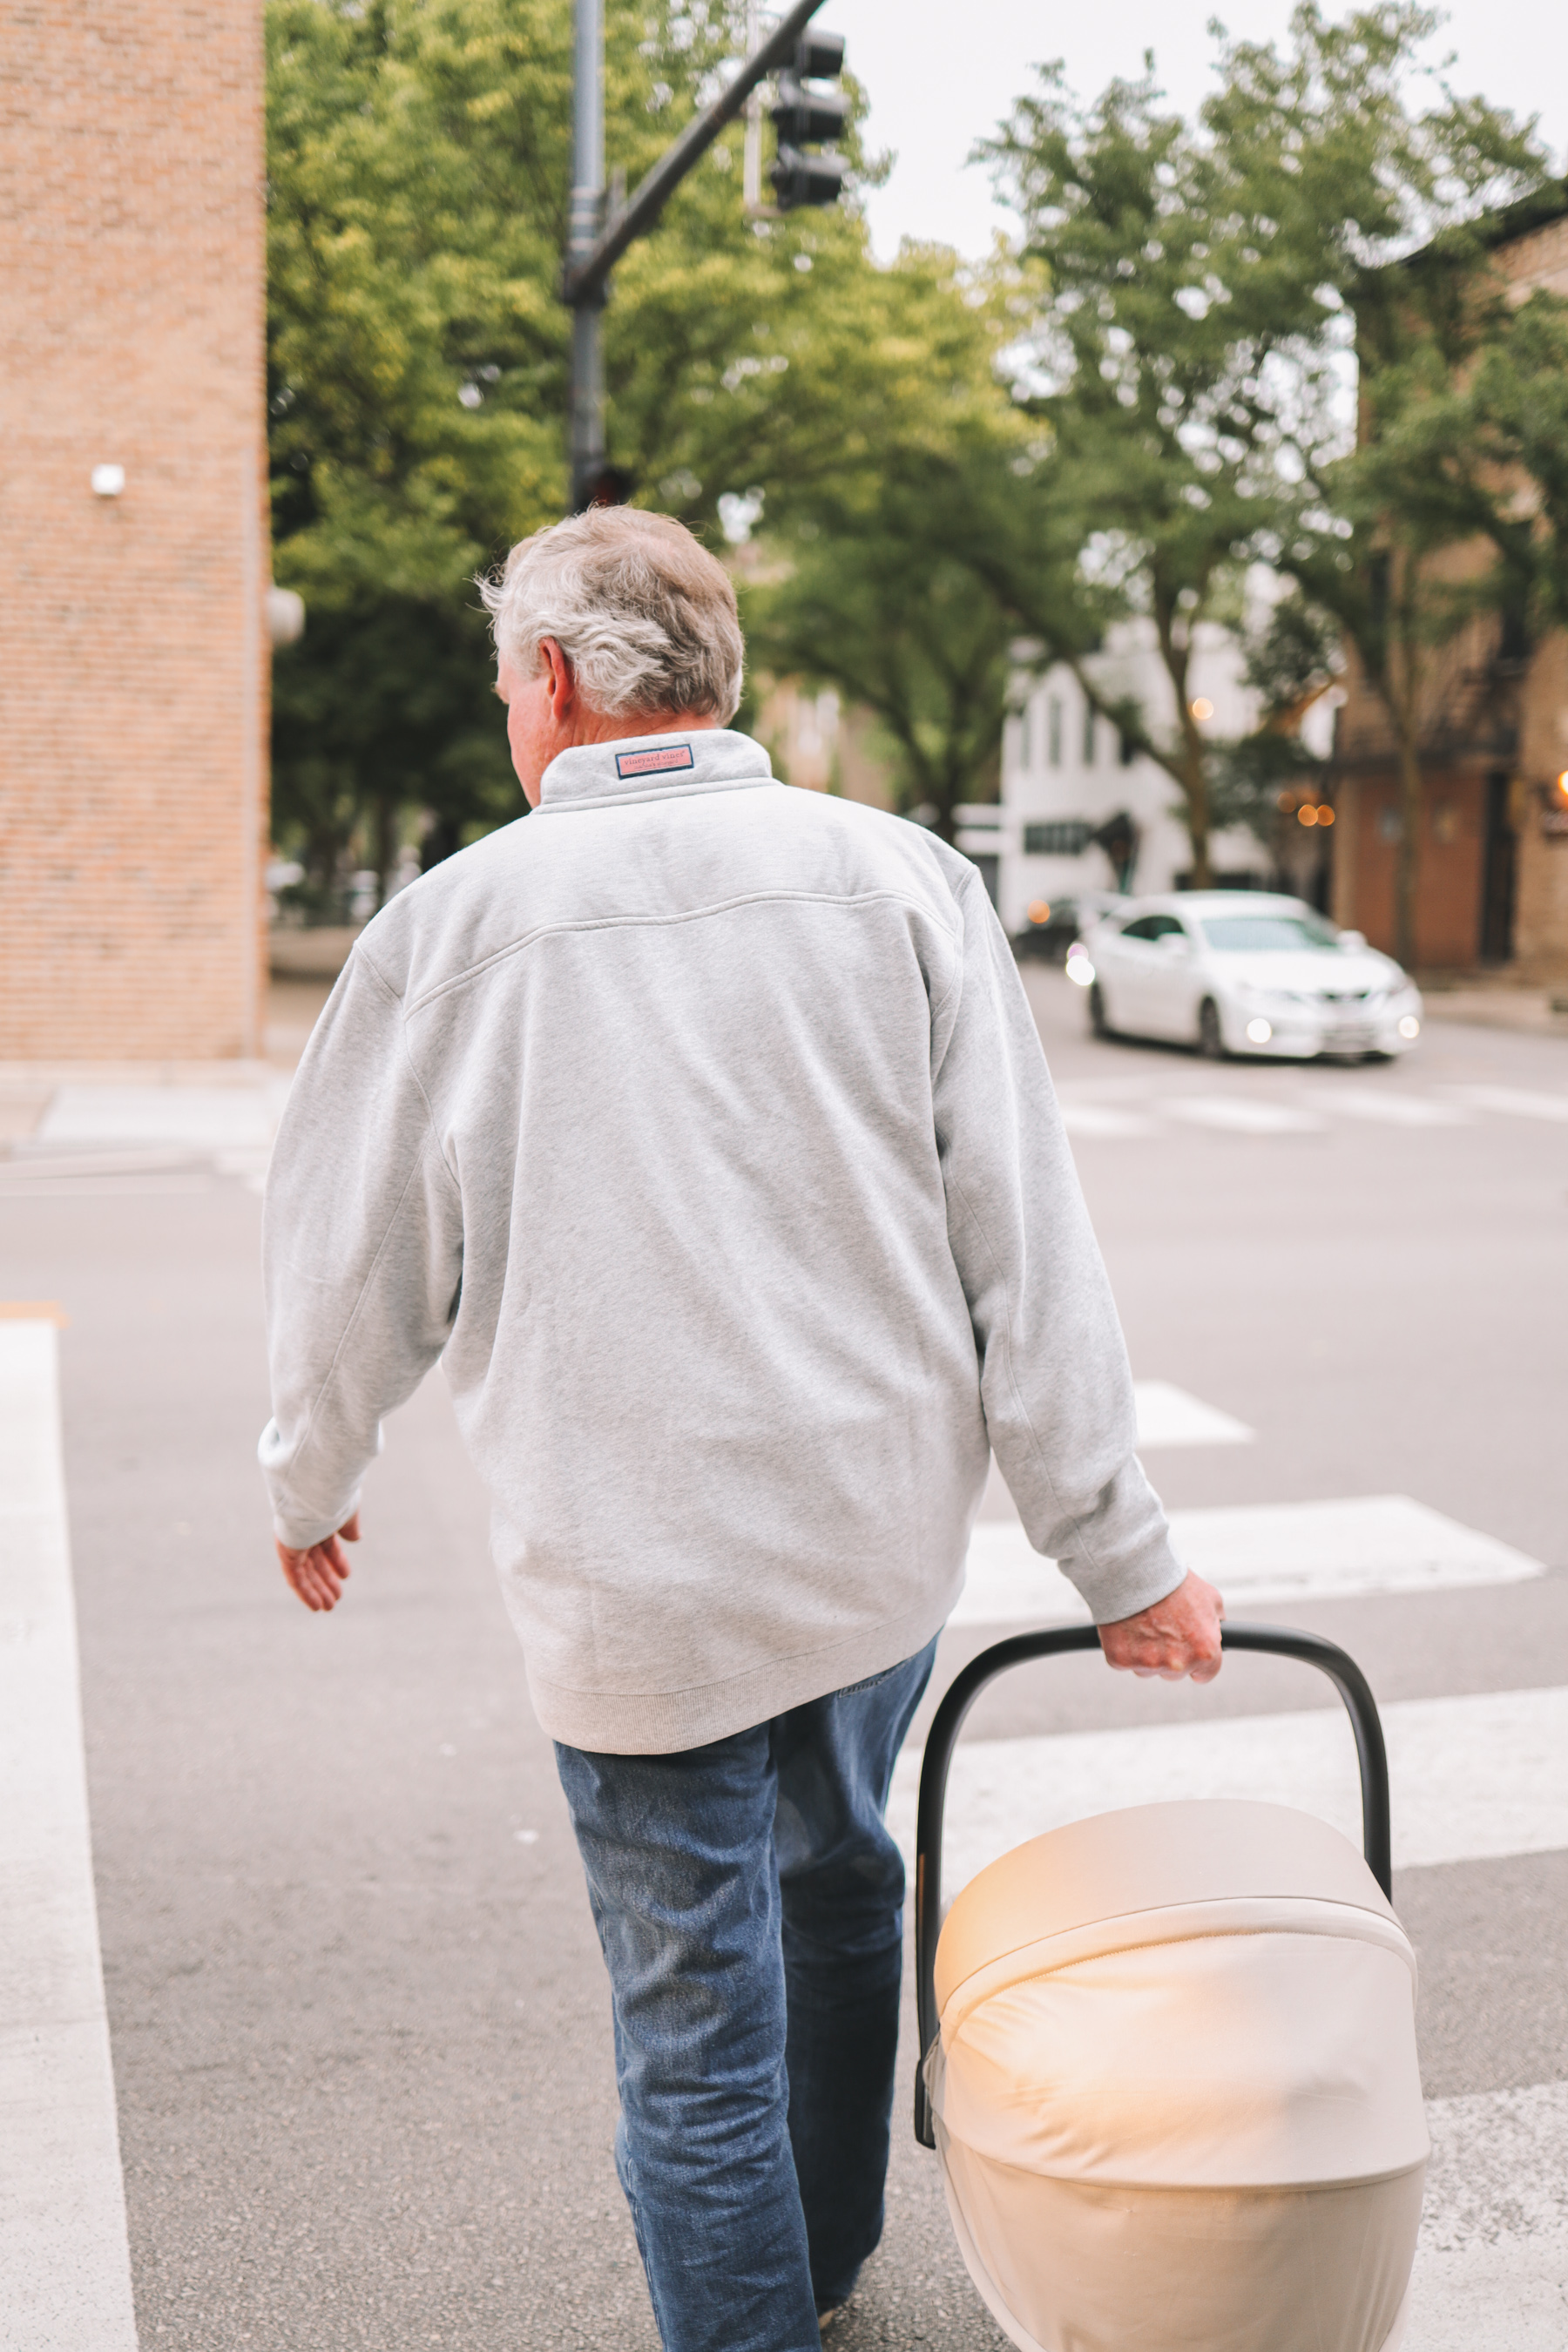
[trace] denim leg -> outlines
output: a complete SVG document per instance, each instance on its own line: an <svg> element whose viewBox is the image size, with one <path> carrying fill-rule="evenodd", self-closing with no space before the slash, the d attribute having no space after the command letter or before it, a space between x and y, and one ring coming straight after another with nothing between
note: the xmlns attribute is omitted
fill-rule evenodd
<svg viewBox="0 0 1568 2352"><path fill-rule="evenodd" d="M902 1950L903 1864L883 1821L893 1766L932 1668L936 1643L867 1685L838 1692L775 1718L771 1727L779 1783L774 1832L784 1920L784 1948L788 2011L789 2127L808 2238L813 2291L818 2310L843 2303L880 2236L894 2084Z"/></svg>
<svg viewBox="0 0 1568 2352"><path fill-rule="evenodd" d="M623 1757L555 1748L613 1990L621 2120L616 2151L666 2352L816 2352L818 2343L805 2231L788 2130L785 1999L773 1834L776 1781L767 1724L696 1750L675 1755Z"/></svg>

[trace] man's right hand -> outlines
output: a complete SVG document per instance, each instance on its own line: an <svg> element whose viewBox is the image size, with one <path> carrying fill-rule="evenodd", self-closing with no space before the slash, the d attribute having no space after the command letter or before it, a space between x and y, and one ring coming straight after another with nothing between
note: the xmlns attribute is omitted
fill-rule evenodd
<svg viewBox="0 0 1568 2352"><path fill-rule="evenodd" d="M357 1542L361 1537L357 1512L332 1536L300 1551L276 1541L279 1558L288 1581L301 1601L312 1612L331 1612L342 1596L343 1584L351 1573L351 1564L342 1549L343 1542Z"/></svg>
<svg viewBox="0 0 1568 2352"><path fill-rule="evenodd" d="M1163 1599L1131 1617L1099 1627L1101 1648L1109 1664L1119 1670L1130 1670L1139 1676L1180 1679L1189 1675L1195 1683L1207 1683L1218 1674L1222 1662L1221 1626L1225 1612L1222 1597L1215 1589L1189 1570L1182 1584Z"/></svg>

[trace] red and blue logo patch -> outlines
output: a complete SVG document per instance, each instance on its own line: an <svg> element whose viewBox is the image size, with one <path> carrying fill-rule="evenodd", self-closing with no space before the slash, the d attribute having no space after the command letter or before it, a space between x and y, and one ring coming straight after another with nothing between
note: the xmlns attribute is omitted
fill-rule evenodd
<svg viewBox="0 0 1568 2352"><path fill-rule="evenodd" d="M683 743L616 754L617 776L623 780L647 774L693 769L695 763L691 745Z"/></svg>

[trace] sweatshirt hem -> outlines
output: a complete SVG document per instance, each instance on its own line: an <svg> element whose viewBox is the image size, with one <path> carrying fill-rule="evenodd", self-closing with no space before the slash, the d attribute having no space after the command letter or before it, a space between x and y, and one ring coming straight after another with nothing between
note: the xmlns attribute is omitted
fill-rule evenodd
<svg viewBox="0 0 1568 2352"><path fill-rule="evenodd" d="M688 1689L663 1693L621 1694L574 1689L555 1684L528 1666L530 1694L542 1729L560 1744L593 1752L623 1755L674 1753L712 1743L896 1666L922 1649L942 1630L963 1584L962 1566L945 1581L941 1598L845 1639L785 1659L767 1658L742 1673Z"/></svg>

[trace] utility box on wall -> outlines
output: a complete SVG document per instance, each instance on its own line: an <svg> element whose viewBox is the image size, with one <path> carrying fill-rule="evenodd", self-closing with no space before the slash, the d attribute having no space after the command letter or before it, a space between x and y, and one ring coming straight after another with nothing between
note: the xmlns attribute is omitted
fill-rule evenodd
<svg viewBox="0 0 1568 2352"><path fill-rule="evenodd" d="M0 0L0 204L6 224L0 282L0 1061L208 1058L259 1052L268 697L263 77L260 0Z"/></svg>

